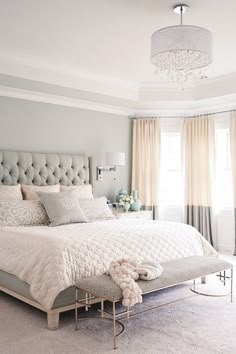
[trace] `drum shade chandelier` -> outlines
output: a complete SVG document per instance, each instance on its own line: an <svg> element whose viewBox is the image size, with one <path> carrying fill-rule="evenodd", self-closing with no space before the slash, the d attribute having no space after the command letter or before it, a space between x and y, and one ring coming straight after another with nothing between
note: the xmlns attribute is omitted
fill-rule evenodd
<svg viewBox="0 0 236 354"><path fill-rule="evenodd" d="M178 82L182 83L191 79L200 79L205 77L207 68L212 61L212 35L210 31L202 27L187 25L183 25L183 14L187 11L189 7L183 4L179 4L172 9L175 13L180 14L180 25L166 27L154 32L151 38L151 62L156 68L155 73L163 79L170 81Z"/></svg>

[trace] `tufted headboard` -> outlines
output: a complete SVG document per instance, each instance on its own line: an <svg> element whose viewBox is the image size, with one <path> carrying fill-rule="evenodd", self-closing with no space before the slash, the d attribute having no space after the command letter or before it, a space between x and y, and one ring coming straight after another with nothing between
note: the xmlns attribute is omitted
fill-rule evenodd
<svg viewBox="0 0 236 354"><path fill-rule="evenodd" d="M19 152L0 151L0 184L10 185L21 184L48 185L60 184L67 185L93 184L92 181L92 159L81 155L74 155L43 153Z"/></svg>

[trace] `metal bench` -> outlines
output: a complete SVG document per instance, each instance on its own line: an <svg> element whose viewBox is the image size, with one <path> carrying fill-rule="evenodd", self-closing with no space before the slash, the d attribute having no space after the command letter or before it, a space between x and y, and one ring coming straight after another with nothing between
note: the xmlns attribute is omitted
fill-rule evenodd
<svg viewBox="0 0 236 354"><path fill-rule="evenodd" d="M220 273L219 276L225 286L226 280L230 280L230 292L220 296L224 296L229 295L232 303L233 297L233 266L232 264L214 256L194 256L163 263L162 264L164 270L161 276L155 280L149 281L137 280L138 284L142 291L143 295L174 286L187 281L193 280L193 285L190 289L195 293L204 295L213 296L213 295L202 293L196 290L195 279L200 278L205 278L205 276L216 273ZM134 315L129 307L124 309L126 310L116 314L116 304L122 300L122 289L115 283L109 275L102 275L89 278L80 279L76 285L75 317L76 321L76 331L78 328L78 305L82 300L78 300L78 290L80 289L86 292L86 297L85 301L86 309L90 306L90 302L95 298L99 298L101 302L101 307L100 311L102 319L109 319L113 321L113 348L117 349L116 339L124 330L124 324L120 320L129 318L144 312L147 312L158 308L167 304L157 306L137 312ZM112 314L104 310L104 301L110 301L112 304ZM116 326L117 322L121 326L121 330L117 334ZM184 299L183 298L169 302L168 304ZM226 270L230 270L230 275L226 274ZM109 317L104 316L105 314L111 316Z"/></svg>

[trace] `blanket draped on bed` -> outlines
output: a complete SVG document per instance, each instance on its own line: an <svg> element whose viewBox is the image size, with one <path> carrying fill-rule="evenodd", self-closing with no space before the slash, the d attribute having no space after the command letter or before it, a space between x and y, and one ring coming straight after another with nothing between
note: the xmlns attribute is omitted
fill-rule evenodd
<svg viewBox="0 0 236 354"><path fill-rule="evenodd" d="M158 262L144 261L140 262L135 259L121 259L116 261L111 262L109 269L106 273L111 275L113 281L119 285L122 290L123 295L122 304L127 307L128 306L133 306L137 303L142 303L142 293L140 288L136 281L136 280L140 279L147 280L151 280L155 279L161 275L163 271L162 267Z"/></svg>
<svg viewBox="0 0 236 354"><path fill-rule="evenodd" d="M29 284L32 296L47 309L52 308L55 299L60 292L71 286L75 285L79 278L104 274L113 260L121 258L134 258L138 260L146 259L160 263L191 256L216 255L215 251L212 247L201 235L198 231L191 226L179 223L160 221L134 220L130 219L102 221L91 223L66 225L52 228L47 226L17 227L0 227L0 269L15 275Z"/></svg>

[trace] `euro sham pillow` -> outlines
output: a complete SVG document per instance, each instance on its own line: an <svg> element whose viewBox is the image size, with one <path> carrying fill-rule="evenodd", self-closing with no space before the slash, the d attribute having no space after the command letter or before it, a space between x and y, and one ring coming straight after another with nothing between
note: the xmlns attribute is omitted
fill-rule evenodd
<svg viewBox="0 0 236 354"><path fill-rule="evenodd" d="M40 198L45 208L49 218L50 222L49 226L57 226L65 224L78 223L83 223L88 222L81 208L79 203L79 199L77 193L73 191L69 192L51 193L39 193Z"/></svg>
<svg viewBox="0 0 236 354"><path fill-rule="evenodd" d="M60 191L74 191L78 193L79 198L93 198L92 188L93 187L89 184L85 185L81 185L71 186L67 186L61 185L60 187Z"/></svg>
<svg viewBox="0 0 236 354"><path fill-rule="evenodd" d="M86 218L89 222L100 220L114 219L115 217L107 204L107 198L105 197L98 197L100 198L86 199L79 199L79 203L82 210Z"/></svg>
<svg viewBox="0 0 236 354"><path fill-rule="evenodd" d="M29 185L22 185L21 188L23 196L25 200L38 200L40 199L38 194L37 194L38 192L51 193L60 192L60 185L58 184L56 185L43 186Z"/></svg>
<svg viewBox="0 0 236 354"><path fill-rule="evenodd" d="M13 201L15 200L10 201L2 200L0 203L0 226L18 226L41 225L48 225L49 221L46 211L41 201L31 200L33 201L20 200L22 201Z"/></svg>
<svg viewBox="0 0 236 354"><path fill-rule="evenodd" d="M23 197L21 191L21 185L19 184L15 185L0 185L0 200L23 200Z"/></svg>

